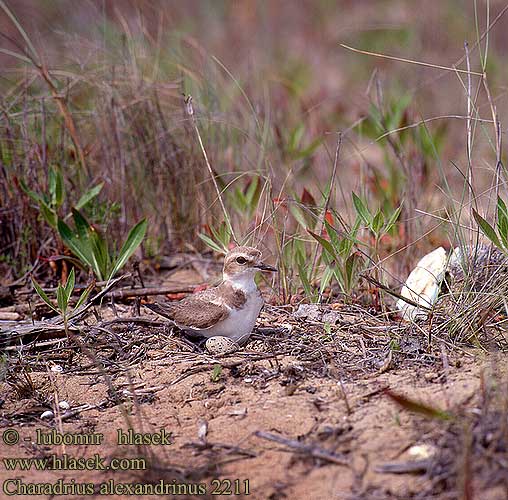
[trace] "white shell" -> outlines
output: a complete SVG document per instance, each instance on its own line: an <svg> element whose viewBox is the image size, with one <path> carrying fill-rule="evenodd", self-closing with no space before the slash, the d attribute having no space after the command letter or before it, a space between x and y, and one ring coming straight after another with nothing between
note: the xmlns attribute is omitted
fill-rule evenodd
<svg viewBox="0 0 508 500"><path fill-rule="evenodd" d="M407 279L401 291L401 295L417 303L430 308L436 302L442 281L444 277L447 266L447 254L443 247L439 247L423 257L418 263ZM427 313L424 309L416 307L400 299L397 301L397 307L402 313L403 318L407 320L413 320L419 317L425 318Z"/></svg>
<svg viewBox="0 0 508 500"><path fill-rule="evenodd" d="M229 338L222 336L215 336L207 339L205 346L208 352L214 355L222 355L229 354L238 350L238 344Z"/></svg>
<svg viewBox="0 0 508 500"><path fill-rule="evenodd" d="M60 401L58 407L63 410L68 410L70 408L70 404L67 401L63 400L64 401Z"/></svg>
<svg viewBox="0 0 508 500"><path fill-rule="evenodd" d="M424 444L420 444L414 445L409 448L408 453L413 459L422 460L431 458L436 455L437 451L436 447L430 444Z"/></svg>
<svg viewBox="0 0 508 500"><path fill-rule="evenodd" d="M54 413L50 410L46 410L48 411L44 411L41 415L40 418L43 419L53 418L54 417Z"/></svg>

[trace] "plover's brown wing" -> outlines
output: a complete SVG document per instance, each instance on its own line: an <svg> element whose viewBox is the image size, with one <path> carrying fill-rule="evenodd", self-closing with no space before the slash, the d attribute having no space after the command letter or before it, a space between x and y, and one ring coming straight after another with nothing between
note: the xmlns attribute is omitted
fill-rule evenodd
<svg viewBox="0 0 508 500"><path fill-rule="evenodd" d="M218 298L216 294L216 289L209 289L187 297L180 302L169 304L144 304L151 310L165 317L170 319L178 326L182 328L199 329L207 329L212 327L219 322L227 318L229 314L229 310Z"/></svg>
<svg viewBox="0 0 508 500"><path fill-rule="evenodd" d="M174 303L167 304L157 303L145 303L144 306L156 313L168 319L173 320L174 312Z"/></svg>

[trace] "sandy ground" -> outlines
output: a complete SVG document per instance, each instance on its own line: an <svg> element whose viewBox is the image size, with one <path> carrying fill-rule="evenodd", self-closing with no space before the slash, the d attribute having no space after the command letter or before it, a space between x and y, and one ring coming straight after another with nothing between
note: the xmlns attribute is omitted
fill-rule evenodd
<svg viewBox="0 0 508 500"><path fill-rule="evenodd" d="M77 458L98 455L108 464L113 457L145 457L147 470L137 471L128 463L126 471L38 470L6 470L5 461L0 470L0 481L5 489L2 498L20 490L8 479L19 479L24 483L92 483L96 486L111 480L121 484L181 484L175 495L158 495L163 498L202 497L240 497L262 499L429 498L439 490L429 469L397 474L380 472L378 466L389 463L406 464L416 459L408 454L415 445L430 445L432 462L448 422L429 418L401 407L386 394L386 389L452 414L476 407L485 381L485 373L492 373L493 357L474 351L457 350L453 355L429 355L413 350L389 352L390 338L386 333L375 336L348 321L349 329L338 325L326 336L321 325L301 321L290 330L261 330L242 352L214 359L142 309L142 317L154 323L119 322L112 328L123 349L108 350L113 337L100 341L92 337L101 333L96 329L81 341L96 349L91 357L55 344L45 349L35 349L26 360L10 358L9 375L1 385L0 430L0 457L47 457L53 454ZM97 432L104 435L102 445L48 445L37 443L37 432L76 433L85 437ZM171 444L119 445L117 430L156 435L171 433ZM483 486L481 498L506 499L506 492L500 485L488 490ZM55 407L55 399L71 406L58 412L55 418L41 419L42 412ZM5 445L4 433L9 428L19 432L19 444ZM117 492L116 498L157 498L147 495ZM68 494L63 498L106 498L106 495ZM262 315L261 324L273 323L274 309ZM457 498L457 491L449 490L433 498ZM190 483L203 485L199 491L191 489ZM34 498L29 494L12 498Z"/></svg>

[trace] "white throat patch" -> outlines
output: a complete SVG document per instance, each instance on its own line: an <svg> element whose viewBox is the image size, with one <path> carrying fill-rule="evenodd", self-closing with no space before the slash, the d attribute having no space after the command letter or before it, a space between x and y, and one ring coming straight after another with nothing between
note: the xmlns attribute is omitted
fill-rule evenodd
<svg viewBox="0 0 508 500"><path fill-rule="evenodd" d="M247 270L241 273L233 275L223 274L224 281L228 281L235 289L240 290L247 294L258 291L254 278L256 272L255 268L251 270Z"/></svg>

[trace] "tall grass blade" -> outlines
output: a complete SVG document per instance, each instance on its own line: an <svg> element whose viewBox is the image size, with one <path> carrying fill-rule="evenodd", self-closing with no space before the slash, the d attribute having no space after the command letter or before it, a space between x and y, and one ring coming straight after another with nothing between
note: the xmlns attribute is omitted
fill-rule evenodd
<svg viewBox="0 0 508 500"><path fill-rule="evenodd" d="M223 248L217 244L208 236L202 233L201 232L198 236L203 242L213 250L219 253L225 253L226 249Z"/></svg>
<svg viewBox="0 0 508 500"><path fill-rule="evenodd" d="M7 15L9 17L24 40L31 52L34 60L37 62L38 56L37 52L26 32L18 20L10 9L6 5L3 0L0 0L0 7ZM29 62L33 63L33 61L29 58Z"/></svg>

